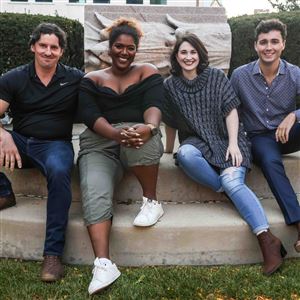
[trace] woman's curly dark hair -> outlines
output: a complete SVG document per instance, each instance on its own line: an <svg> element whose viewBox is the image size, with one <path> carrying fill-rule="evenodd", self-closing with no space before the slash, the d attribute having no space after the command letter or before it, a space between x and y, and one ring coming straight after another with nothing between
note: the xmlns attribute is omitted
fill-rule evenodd
<svg viewBox="0 0 300 300"><path fill-rule="evenodd" d="M121 35L124 34L132 36L133 39L137 49L138 47L140 38L143 36L143 32L141 26L139 22L133 18L130 18L120 17L113 22L112 25L107 28L106 29L109 35L109 48L111 48L116 39Z"/></svg>
<svg viewBox="0 0 300 300"><path fill-rule="evenodd" d="M171 66L171 70L170 71L172 75L178 76L182 75L182 69L177 60L176 56L178 53L180 47L183 42L187 42L193 46L196 50L198 54L199 58L199 63L197 67L197 74L199 74L209 65L208 56L208 52L201 40L195 34L191 33L186 33L176 39L177 40L174 47L170 57Z"/></svg>

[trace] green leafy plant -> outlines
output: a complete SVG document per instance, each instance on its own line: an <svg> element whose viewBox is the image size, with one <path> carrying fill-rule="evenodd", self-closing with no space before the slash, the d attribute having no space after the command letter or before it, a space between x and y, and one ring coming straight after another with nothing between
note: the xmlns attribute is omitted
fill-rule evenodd
<svg viewBox="0 0 300 300"><path fill-rule="evenodd" d="M30 51L28 44L30 36L34 28L41 22L47 22L54 23L61 27L67 34L67 46L62 61L65 64L79 68L83 68L84 61L83 60L83 27L79 21L71 20L66 18L37 15L6 13L0 13L0 38L1 42L0 53L0 74L20 65L27 63L33 59L33 55Z"/></svg>
<svg viewBox="0 0 300 300"><path fill-rule="evenodd" d="M268 1L272 6L272 7L277 9L280 11L293 11L300 10L300 1L298 0L283 0L285 1L279 0L268 0Z"/></svg>

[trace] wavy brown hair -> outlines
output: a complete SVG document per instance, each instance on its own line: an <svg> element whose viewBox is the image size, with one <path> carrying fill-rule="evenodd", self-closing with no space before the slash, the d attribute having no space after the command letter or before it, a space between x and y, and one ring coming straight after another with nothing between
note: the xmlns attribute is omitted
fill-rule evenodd
<svg viewBox="0 0 300 300"><path fill-rule="evenodd" d="M195 48L198 54L199 58L199 63L197 67L197 74L199 74L209 65L208 56L208 52L201 40L195 34L191 33L185 33L185 34L178 38L176 42L170 57L171 66L171 70L170 71L172 75L178 76L182 75L182 70L177 60L176 56L178 53L180 47L183 42L188 42L191 46Z"/></svg>
<svg viewBox="0 0 300 300"><path fill-rule="evenodd" d="M66 33L57 25L53 23L40 23L33 31L32 35L30 36L29 45L29 46L33 45L40 39L42 34L49 34L49 35L53 34L58 38L59 42L59 46L63 49L65 49L67 44L67 40Z"/></svg>

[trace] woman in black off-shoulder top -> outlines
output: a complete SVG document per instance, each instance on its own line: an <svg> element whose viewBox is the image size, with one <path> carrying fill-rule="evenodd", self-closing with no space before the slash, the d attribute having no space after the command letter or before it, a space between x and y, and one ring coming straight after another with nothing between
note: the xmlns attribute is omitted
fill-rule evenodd
<svg viewBox="0 0 300 300"><path fill-rule="evenodd" d="M136 226L150 226L155 224L163 214L162 204L156 198L156 188L159 160L163 153L163 148L159 126L161 118L160 108L163 95L163 81L156 68L150 64L133 64L134 59L142 33L137 22L130 19L120 18L114 22L112 26L108 28L109 38L109 51L112 61L112 67L88 73L82 80L79 93L80 113L81 117L88 128L80 135L80 149L78 162L79 166L84 218L90 237L95 255L93 277L88 290L90 294L95 294L116 280L120 275L119 271L109 258L109 238L113 214L112 202L114 190L122 177L125 168L129 168L137 178L142 188L142 207L132 224ZM124 200L128 195L123 195Z"/></svg>

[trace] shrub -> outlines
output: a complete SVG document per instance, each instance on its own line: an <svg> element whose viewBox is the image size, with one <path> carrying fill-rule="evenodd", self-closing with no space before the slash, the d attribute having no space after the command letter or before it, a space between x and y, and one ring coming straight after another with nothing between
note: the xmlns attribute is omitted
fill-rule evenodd
<svg viewBox="0 0 300 300"><path fill-rule="evenodd" d="M1 42L0 53L0 74L1 74L17 66L27 63L33 59L33 55L30 50L28 44L30 35L35 27L42 22L47 22L54 23L61 27L67 34L67 47L63 56L62 63L82 69L84 64L83 57L83 27L79 22L65 18L40 15L19 14L11 13L0 13L0 38Z"/></svg>

